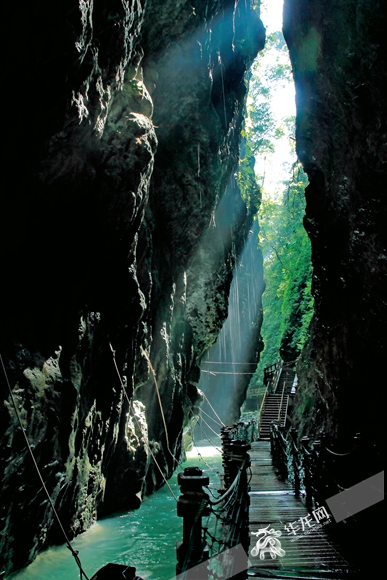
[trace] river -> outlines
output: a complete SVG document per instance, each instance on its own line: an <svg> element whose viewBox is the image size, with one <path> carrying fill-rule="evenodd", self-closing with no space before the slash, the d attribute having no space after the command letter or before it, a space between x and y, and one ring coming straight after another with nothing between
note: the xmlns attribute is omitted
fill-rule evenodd
<svg viewBox="0 0 387 580"><path fill-rule="evenodd" d="M126 564L136 567L136 573L145 580L169 580L175 577L176 554L175 547L177 541L182 539L182 519L176 516L176 502L167 487L165 486L154 494L145 498L139 510L124 513L98 521L89 530L72 541L73 549L78 550L83 568L90 578L100 567L109 562ZM65 545L51 548L39 555L34 562L24 569L8 577L13 580L79 580L79 572L72 555ZM180 493L176 475L187 466L199 466L210 478L210 486L215 490L219 488L219 473L221 469L221 454L213 447L201 447L187 453L187 461L180 466L169 482L176 496Z"/></svg>

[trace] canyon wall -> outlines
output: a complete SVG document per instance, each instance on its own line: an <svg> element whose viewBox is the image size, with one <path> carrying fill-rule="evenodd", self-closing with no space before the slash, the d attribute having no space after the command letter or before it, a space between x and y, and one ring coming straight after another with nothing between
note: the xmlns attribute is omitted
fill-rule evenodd
<svg viewBox="0 0 387 580"><path fill-rule="evenodd" d="M157 489L172 472L181 456L182 433L198 397L199 362L204 351L215 341L226 315L233 270L250 228L252 217L236 189L229 192L227 223L219 205L238 160L240 128L246 91L245 73L264 42L264 27L249 2L222 0L135 0L51 2L32 1L25 6L8 5L4 12L11 42L4 73L9 93L9 109L5 121L5 182L2 195L1 234L3 297L1 308L1 355L20 418L53 501L70 538L88 528L97 516L140 506L141 495ZM1 368L1 510L0 569L8 572L33 560L40 550L63 539L30 460L8 389L6 376Z"/></svg>
<svg viewBox="0 0 387 580"><path fill-rule="evenodd" d="M386 301L387 241L386 233L387 153L387 73L385 64L387 11L386 3L381 1L348 0L341 2L330 0L284 0L284 34L290 51L296 87L297 115L297 152L310 181L306 191L306 216L304 222L312 243L313 279L315 314L311 329L311 339L299 365L300 386L298 394L296 423L300 435L317 434L322 430L349 449L354 433L360 432L369 449L381 450L385 382L383 378L386 355L385 323L387 315ZM371 460L363 469L376 469Z"/></svg>

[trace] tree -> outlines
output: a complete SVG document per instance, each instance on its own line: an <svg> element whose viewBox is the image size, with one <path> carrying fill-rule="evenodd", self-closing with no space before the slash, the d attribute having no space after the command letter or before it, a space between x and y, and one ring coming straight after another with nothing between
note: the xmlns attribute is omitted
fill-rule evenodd
<svg viewBox="0 0 387 580"><path fill-rule="evenodd" d="M313 298L311 292L311 277L312 273L310 241L303 226L303 218L305 206L304 190L307 183L307 178L298 162L294 167L291 177L285 189L282 199L278 202L266 198L262 200L259 216L260 224L260 232L259 237L264 259L264 272L266 287L263 297L263 319L262 334L265 345L257 372L252 379L250 387L255 389L263 387L263 369L276 361L280 355L284 360L291 361L297 358L308 336L309 325L313 312Z"/></svg>
<svg viewBox="0 0 387 580"><path fill-rule="evenodd" d="M274 109L272 105L278 89L292 82L291 69L287 48L281 32L277 32L268 36L265 48L253 66L249 81L249 97L247 102L246 121L242 135L244 139L238 173L238 179L244 199L248 205L252 203L257 181L261 182L262 198L259 211L259 241L263 256L266 289L263 296L263 316L262 337L265 344L257 371L250 382L250 389L263 389L263 369L276 362L280 355L286 361L297 359L308 336L308 330L313 311L313 299L311 293L311 251L310 242L303 225L305 205L304 190L307 184L307 178L298 161L294 162L287 180L278 184L279 194L268 195L265 191L265 179L256 175L259 159L272 157L280 141L286 141L288 147L294 149L295 116L283 115L283 111Z"/></svg>

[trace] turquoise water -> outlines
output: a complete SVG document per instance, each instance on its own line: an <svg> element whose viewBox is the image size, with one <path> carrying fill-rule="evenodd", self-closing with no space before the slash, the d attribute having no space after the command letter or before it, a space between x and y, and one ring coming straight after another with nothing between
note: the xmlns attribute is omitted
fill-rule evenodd
<svg viewBox="0 0 387 580"><path fill-rule="evenodd" d="M87 532L81 535L72 542L74 549L78 550L83 568L90 578L100 567L109 562L125 564L136 567L138 575L145 580L169 580L175 577L176 553L175 548L176 542L182 539L182 519L176 516L176 502L167 487L165 486L151 496L145 498L140 509L96 522ZM78 568L68 548L64 545L52 548L39 555L31 565L7 578L14 580L79 580ZM221 455L214 447L200 447L200 454L212 470L204 463L195 450L187 454L187 461L181 465L169 482L176 496L180 493L177 483L177 473L189 466L199 466L210 478L210 488L219 489L219 478L217 474L221 468Z"/></svg>

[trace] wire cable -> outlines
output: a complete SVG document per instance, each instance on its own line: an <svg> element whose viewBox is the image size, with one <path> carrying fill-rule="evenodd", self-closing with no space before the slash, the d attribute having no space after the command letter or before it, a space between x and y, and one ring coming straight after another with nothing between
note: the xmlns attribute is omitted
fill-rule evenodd
<svg viewBox="0 0 387 580"><path fill-rule="evenodd" d="M222 450L214 444L214 442L209 439L209 438L203 429L199 422L202 418L197 416L196 418L195 416L196 422L195 428L197 424L202 433L209 443L210 443L211 447L213 447L222 454Z"/></svg>
<svg viewBox="0 0 387 580"><path fill-rule="evenodd" d="M218 364L225 365L223 364L242 365L253 365L257 366L257 363L241 362L222 361L201 361L201 364Z"/></svg>
<svg viewBox="0 0 387 580"><path fill-rule="evenodd" d="M344 457L348 456L353 452L351 451L344 453L339 453L335 452L324 445L324 449L332 455L335 456L340 457Z"/></svg>
<svg viewBox="0 0 387 580"><path fill-rule="evenodd" d="M205 420L201 415L201 419L204 423L215 435L221 439L221 436L217 433L212 428ZM200 407L199 409L199 413L201 411Z"/></svg>
<svg viewBox="0 0 387 580"><path fill-rule="evenodd" d="M242 470L243 469L246 462L246 460L245 459L242 465L238 470L238 473L230 486L224 494L218 499L214 501L208 499L209 502L212 506L221 503L224 499L230 495L234 488L237 484L240 478Z"/></svg>
<svg viewBox="0 0 387 580"><path fill-rule="evenodd" d="M201 394L205 399L211 409L220 422L223 427L225 427L226 426L217 413L206 395L203 391L200 391Z"/></svg>
<svg viewBox="0 0 387 580"><path fill-rule="evenodd" d="M207 463L202 455L199 450L199 448L196 444L194 440L194 434L192 428L191 430L190 429L191 433L193 447L195 447L197 454L202 462L206 465L209 470L214 472L215 473L220 474L220 472L216 469L212 467Z"/></svg>
<svg viewBox="0 0 387 580"><path fill-rule="evenodd" d="M148 353L141 347L141 352L146 359L154 381L162 418L164 426L166 438L167 448L170 454L178 465L178 461L175 456L172 452L170 448L169 440L168 431L163 408L160 394L157 382L156 375L150 360Z"/></svg>
<svg viewBox="0 0 387 580"><path fill-rule="evenodd" d="M151 449L147 438L144 434L142 430L138 421L131 402L128 395L124 385L116 362L115 355L115 351L109 341L109 345L112 352L113 361L119 380L124 396L127 401L137 425L146 446L149 452L163 479L175 501L177 501L177 498L173 491L156 459L154 454Z"/></svg>
<svg viewBox="0 0 387 580"><path fill-rule="evenodd" d="M83 569L79 556L79 552L73 548L62 524L53 502L44 481L30 445L27 435L23 426L19 412L15 401L1 353L0 358L3 370L16 416L33 463L42 486L57 522L63 534L68 548L72 554L79 568L81 580L83 576L88 580L89 578Z"/></svg>
<svg viewBox="0 0 387 580"><path fill-rule="evenodd" d="M200 407L200 412L203 413L217 425L222 427L223 425L217 421L207 413L201 408Z"/></svg>

